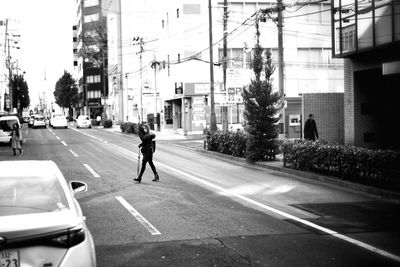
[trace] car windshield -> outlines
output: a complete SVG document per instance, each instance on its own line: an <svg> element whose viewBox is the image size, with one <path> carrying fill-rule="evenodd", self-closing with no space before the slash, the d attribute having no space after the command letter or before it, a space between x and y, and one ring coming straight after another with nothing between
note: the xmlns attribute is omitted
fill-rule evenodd
<svg viewBox="0 0 400 267"><path fill-rule="evenodd" d="M12 126L16 123L18 122L15 120L3 120L1 121L0 122L0 129L4 131L10 131L12 130Z"/></svg>
<svg viewBox="0 0 400 267"><path fill-rule="evenodd" d="M57 178L51 175L44 177L6 177L0 178L0 216L4 216L26 214L34 213L53 212L64 210L69 208L66 196Z"/></svg>
<svg viewBox="0 0 400 267"><path fill-rule="evenodd" d="M44 117L35 117L35 120L42 121L44 120Z"/></svg>
<svg viewBox="0 0 400 267"><path fill-rule="evenodd" d="M89 117L85 116L81 116L77 119L82 120L89 120Z"/></svg>

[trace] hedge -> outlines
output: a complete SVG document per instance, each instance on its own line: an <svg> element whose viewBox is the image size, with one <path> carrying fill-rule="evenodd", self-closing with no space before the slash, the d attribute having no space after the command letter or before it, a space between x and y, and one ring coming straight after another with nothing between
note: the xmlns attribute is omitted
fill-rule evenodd
<svg viewBox="0 0 400 267"><path fill-rule="evenodd" d="M125 122L120 124L120 128L123 133L128 133L137 134L138 132L138 126L140 126L136 123L129 122Z"/></svg>
<svg viewBox="0 0 400 267"><path fill-rule="evenodd" d="M247 133L243 132L244 131L228 132L217 131L213 133L209 132L206 133L206 148L211 151L216 151L225 154L243 158L246 157L246 143L249 137ZM275 158L275 155L279 153L279 151L273 151L265 149L265 160L271 160Z"/></svg>
<svg viewBox="0 0 400 267"><path fill-rule="evenodd" d="M105 120L103 125L105 129L106 128L111 128L112 126L112 120L110 119L106 119L108 120Z"/></svg>
<svg viewBox="0 0 400 267"><path fill-rule="evenodd" d="M347 180L359 182L366 184L389 186L399 186L400 162L400 153L392 150L375 150L351 146L346 146L334 144L330 144L318 141L300 141L296 142L286 141L280 146L283 153L283 163L285 167L289 167L305 171L310 171L340 177Z"/></svg>

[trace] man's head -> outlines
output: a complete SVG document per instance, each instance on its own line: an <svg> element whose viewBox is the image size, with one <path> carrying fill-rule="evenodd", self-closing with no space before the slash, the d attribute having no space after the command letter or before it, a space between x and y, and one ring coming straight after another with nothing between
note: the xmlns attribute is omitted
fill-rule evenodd
<svg viewBox="0 0 400 267"><path fill-rule="evenodd" d="M313 114L309 114L309 119L313 119L314 118Z"/></svg>

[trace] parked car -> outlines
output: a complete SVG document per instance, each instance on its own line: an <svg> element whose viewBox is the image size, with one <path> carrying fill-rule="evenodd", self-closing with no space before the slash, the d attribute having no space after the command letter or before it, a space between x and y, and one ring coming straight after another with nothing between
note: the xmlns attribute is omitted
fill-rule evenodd
<svg viewBox="0 0 400 267"><path fill-rule="evenodd" d="M79 181L73 181L67 182L57 165L52 161L0 161L0 189L1 193L0 202L0 239L1 243L0 266L86 266L96 266L95 249L92 236L86 224L81 208L73 194L87 191L87 185Z"/></svg>
<svg viewBox="0 0 400 267"><path fill-rule="evenodd" d="M33 128L42 127L46 127L45 117L42 115L35 115L34 118L33 124Z"/></svg>
<svg viewBox="0 0 400 267"><path fill-rule="evenodd" d="M90 128L92 127L90 118L88 117L90 116L85 115L81 115L77 118L76 122L77 128L80 128L85 127Z"/></svg>
<svg viewBox="0 0 400 267"><path fill-rule="evenodd" d="M10 136L12 129L13 125L16 123L21 127L20 121L19 120L17 116L3 116L1 117L0 118L0 142L3 143L10 143L11 141L11 136Z"/></svg>
<svg viewBox="0 0 400 267"><path fill-rule="evenodd" d="M52 117L50 121L51 126L54 128L68 128L68 124L66 116L61 115L57 115L53 117Z"/></svg>

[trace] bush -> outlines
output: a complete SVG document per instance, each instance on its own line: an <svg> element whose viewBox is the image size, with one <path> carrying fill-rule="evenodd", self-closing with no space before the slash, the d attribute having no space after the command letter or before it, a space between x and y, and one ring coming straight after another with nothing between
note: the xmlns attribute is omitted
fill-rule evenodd
<svg viewBox="0 0 400 267"><path fill-rule="evenodd" d="M103 125L105 129L106 128L111 128L113 123L112 124L112 120L110 119L106 119L108 120L105 120Z"/></svg>
<svg viewBox="0 0 400 267"><path fill-rule="evenodd" d="M120 125L121 131L124 133L128 133L137 134L138 132L138 127L139 125L135 123L129 122L125 122Z"/></svg>
<svg viewBox="0 0 400 267"><path fill-rule="evenodd" d="M99 126L100 125L100 121L98 121L95 119L91 119L91 125L94 126Z"/></svg>
<svg viewBox="0 0 400 267"><path fill-rule="evenodd" d="M320 142L307 141L295 142L285 141L281 146L283 154L283 165L289 167L306 171L310 171L332 175L345 179L373 185L390 185L388 184L398 185L398 176L400 172L400 153L389 150L374 150L352 146L345 146Z"/></svg>
<svg viewBox="0 0 400 267"><path fill-rule="evenodd" d="M245 133L241 132L225 132L217 131L213 133L209 132L206 133L206 137L207 149L212 151L216 151L221 153L230 155L238 157L245 157L246 153L246 140L247 138Z"/></svg>

